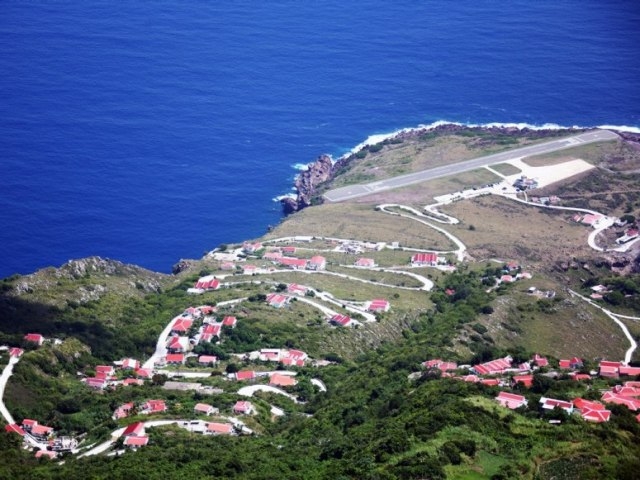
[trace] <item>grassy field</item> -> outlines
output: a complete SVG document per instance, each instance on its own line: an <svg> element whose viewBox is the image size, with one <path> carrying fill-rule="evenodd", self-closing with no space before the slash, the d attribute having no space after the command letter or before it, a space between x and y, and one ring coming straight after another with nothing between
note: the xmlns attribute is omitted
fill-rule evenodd
<svg viewBox="0 0 640 480"><path fill-rule="evenodd" d="M617 141L607 141L605 142L597 142L581 146L574 147L541 155L533 156L524 158L522 162L534 167L544 166L560 164L570 160L581 159L595 165L600 163L609 155L613 155L619 149Z"/></svg>
<svg viewBox="0 0 640 480"><path fill-rule="evenodd" d="M521 171L520 169L510 164L506 163L500 163L502 164L491 165L491 168L506 176L514 175L520 173Z"/></svg>
<svg viewBox="0 0 640 480"><path fill-rule="evenodd" d="M301 235L333 237L374 242L398 242L402 245L417 248L442 250L447 248L449 241L439 233L422 225L407 219L378 212L371 206L367 205L340 203L342 204L327 204L306 209L291 216L266 236L267 239L288 236Z"/></svg>

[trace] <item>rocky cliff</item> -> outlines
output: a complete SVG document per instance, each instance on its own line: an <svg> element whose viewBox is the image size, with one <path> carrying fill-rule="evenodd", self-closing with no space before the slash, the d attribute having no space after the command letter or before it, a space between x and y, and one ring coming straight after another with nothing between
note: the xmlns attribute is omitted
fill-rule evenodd
<svg viewBox="0 0 640 480"><path fill-rule="evenodd" d="M296 178L295 185L297 192L296 198L285 198L281 201L283 206L284 212L288 214L301 210L312 204L311 200L316 191L318 186L332 177L333 167L333 163L331 159L328 155L321 155L313 162Z"/></svg>

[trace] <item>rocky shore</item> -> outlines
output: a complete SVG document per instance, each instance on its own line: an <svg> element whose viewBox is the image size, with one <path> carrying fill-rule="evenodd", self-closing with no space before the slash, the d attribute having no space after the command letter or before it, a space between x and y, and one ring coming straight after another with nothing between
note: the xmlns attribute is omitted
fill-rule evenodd
<svg viewBox="0 0 640 480"><path fill-rule="evenodd" d="M342 157L334 163L329 155L324 154L319 156L315 161L309 164L308 168L297 176L294 185L297 193L295 197L285 197L280 200L284 211L286 215L299 211L313 204L322 202L319 192L322 186L350 167L352 163L362 158L373 145L365 144L360 149ZM447 135L459 134L484 136L499 135L517 138L524 137L535 139L552 138L562 133L567 129L553 128L545 129L521 128L514 126L483 126L473 127L456 124L443 124L433 127L405 129L391 135L376 145L382 145L397 144L418 139L426 134ZM491 139L487 139L487 144L491 144ZM583 130L575 130L576 133Z"/></svg>

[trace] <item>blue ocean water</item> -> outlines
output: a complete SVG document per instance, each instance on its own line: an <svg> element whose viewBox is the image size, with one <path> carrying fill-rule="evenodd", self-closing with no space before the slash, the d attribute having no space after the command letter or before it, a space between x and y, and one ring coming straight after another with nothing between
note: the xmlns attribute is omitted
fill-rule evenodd
<svg viewBox="0 0 640 480"><path fill-rule="evenodd" d="M0 9L0 277L99 254L165 272L180 258L199 257L217 244L257 237L282 218L280 206L271 199L290 190L295 172L291 165L309 162L322 153L341 155L370 135L442 120L472 123L503 122L591 126L604 125L640 126L640 7L637 2L543 1L515 0L511 2L372 0L362 1L182 2L174 0L155 2L25 2L8 0Z"/></svg>

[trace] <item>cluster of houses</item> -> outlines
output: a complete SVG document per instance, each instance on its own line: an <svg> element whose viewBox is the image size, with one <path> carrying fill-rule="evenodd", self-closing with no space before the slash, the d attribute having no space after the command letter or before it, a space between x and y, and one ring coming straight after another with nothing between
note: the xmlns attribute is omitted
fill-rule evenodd
<svg viewBox="0 0 640 480"><path fill-rule="evenodd" d="M616 239L616 243L620 245L621 245L630 241L636 239L640 236L640 230L637 228L630 228L625 231L623 235Z"/></svg>
<svg viewBox="0 0 640 480"><path fill-rule="evenodd" d="M309 357L308 357L307 353L296 349L280 349L264 348L266 349L261 349L258 355L258 359L261 361L277 362L286 366L296 366L300 367L304 366Z"/></svg>
<svg viewBox="0 0 640 480"><path fill-rule="evenodd" d="M293 375L288 375L284 373L277 371L270 372L249 370L243 370L229 375L229 378L241 382L254 382L258 379L268 377L268 385L275 387L291 387L296 385L297 383Z"/></svg>
<svg viewBox="0 0 640 480"><path fill-rule="evenodd" d="M449 377L469 382L475 382L490 386L503 387L512 387L521 386L529 389L533 384L534 377L532 372L538 368L550 366L546 358L536 354L531 360L515 366L510 356L468 367L470 374L463 376L457 376L453 373L460 368L456 363L435 359L426 361L421 365L426 369L438 369L444 377ZM544 411L560 408L570 414L579 413L583 419L593 422L604 422L609 420L611 413L603 404L610 403L623 405L635 412L640 410L640 381L628 381L621 385L617 385L602 393L601 402L576 398L571 401L544 397L540 398L540 408ZM591 374L606 378L617 378L622 375L631 376L640 376L640 367L630 367L621 362L602 360L599 365L599 370ZM575 371L583 367L583 361L577 357L559 360L559 368L563 370L571 370L570 377L578 381L592 379L592 375ZM511 409L515 409L529 405L526 396L510 392L501 391L495 399L501 405ZM503 377L508 373L512 374L510 378ZM640 423L640 412L636 418Z"/></svg>
<svg viewBox="0 0 640 480"><path fill-rule="evenodd" d="M599 227L605 216L600 214L593 214L590 213L586 214L576 214L573 216L573 220L578 223L581 223L588 226L595 228Z"/></svg>
<svg viewBox="0 0 640 480"><path fill-rule="evenodd" d="M4 431L17 434L23 438L29 437L42 445L46 445L46 449L40 448L36 453L36 458L44 457L55 458L60 452L70 451L78 447L78 443L75 438L63 436L57 436L53 428L48 426L39 424L36 420L24 418L20 424L7 424Z"/></svg>
<svg viewBox="0 0 640 480"><path fill-rule="evenodd" d="M138 360L128 358L120 361L113 362L115 366L111 365L99 365L95 367L95 372L94 376L88 377L84 377L81 381L91 388L97 390L103 390L108 387L114 388L120 385L125 386L138 385L142 385L146 379L150 379L153 375L152 369L142 368ZM117 369L122 370L122 375L118 375ZM120 378L122 376L127 378Z"/></svg>
<svg viewBox="0 0 640 480"><path fill-rule="evenodd" d="M536 189L538 186L538 181L532 178L523 175L514 181L513 186L514 187L519 190L524 191L532 189Z"/></svg>
<svg viewBox="0 0 640 480"><path fill-rule="evenodd" d="M364 242L351 240L349 241L343 241L336 247L335 251L340 252L351 254L360 254L366 251L379 251L383 250L386 246L386 242Z"/></svg>
<svg viewBox="0 0 640 480"><path fill-rule="evenodd" d="M116 420L128 417L134 413L147 415L166 412L168 408L165 401L156 399L152 400L147 400L141 403L136 406L134 402L129 402L121 405L115 410L112 418Z"/></svg>

